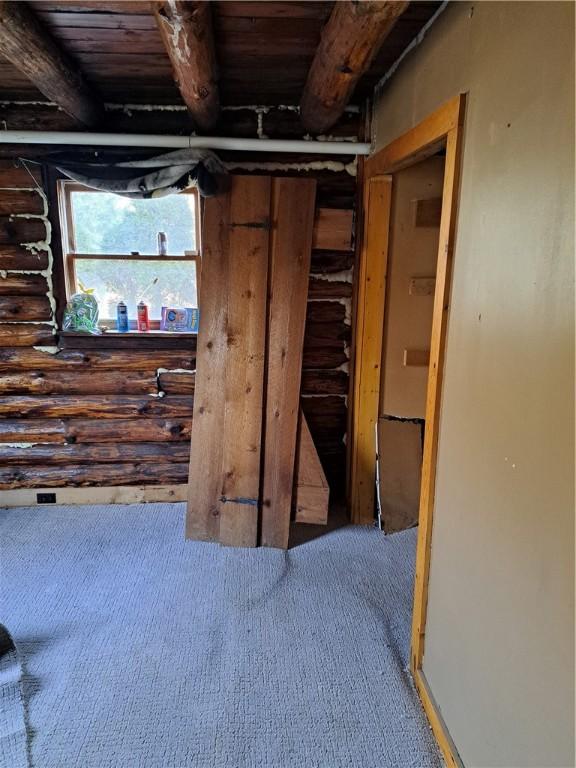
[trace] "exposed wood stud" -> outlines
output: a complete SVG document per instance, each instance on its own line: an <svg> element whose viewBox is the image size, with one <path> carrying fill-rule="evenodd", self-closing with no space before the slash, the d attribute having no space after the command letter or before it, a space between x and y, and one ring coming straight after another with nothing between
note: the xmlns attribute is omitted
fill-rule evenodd
<svg viewBox="0 0 576 768"><path fill-rule="evenodd" d="M220 108L217 75L217 65L212 26L211 5L207 2L182 2L182 0L167 0L153 5L155 17L171 62L175 78L182 97L190 112L196 125L203 130L210 130L218 120Z"/></svg>
<svg viewBox="0 0 576 768"><path fill-rule="evenodd" d="M407 1L364 0L360 2L337 2L331 15L323 30L321 40L310 68L300 104L302 123L307 130L317 133L323 132L334 125L343 112L360 77L367 71L379 49L399 17L409 5Z"/></svg>
<svg viewBox="0 0 576 768"><path fill-rule="evenodd" d="M48 98L56 103L67 113L84 126L93 126L103 117L103 108L100 101L87 84L78 68L60 48L26 3L0 0L0 54L19 70Z"/></svg>

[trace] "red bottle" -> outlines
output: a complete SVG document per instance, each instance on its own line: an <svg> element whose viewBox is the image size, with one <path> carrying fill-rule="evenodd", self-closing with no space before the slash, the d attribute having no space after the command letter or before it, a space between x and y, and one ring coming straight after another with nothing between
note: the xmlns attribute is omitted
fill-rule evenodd
<svg viewBox="0 0 576 768"><path fill-rule="evenodd" d="M148 307L142 300L137 306L137 327L139 332L145 332L149 331Z"/></svg>

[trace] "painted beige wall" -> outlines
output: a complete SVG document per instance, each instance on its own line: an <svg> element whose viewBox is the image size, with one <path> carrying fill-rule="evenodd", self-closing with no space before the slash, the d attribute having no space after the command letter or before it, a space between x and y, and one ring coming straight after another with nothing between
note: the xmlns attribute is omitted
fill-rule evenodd
<svg viewBox="0 0 576 768"><path fill-rule="evenodd" d="M379 98L373 127L379 148L462 90L469 92L440 436L424 672L465 766L574 766L574 563L574 336L573 313L574 242L574 6L570 3L481 2L453 4L442 14L420 47L406 59Z"/></svg>
<svg viewBox="0 0 576 768"><path fill-rule="evenodd" d="M426 296L409 295L410 278L425 277L435 278L440 227L415 227L415 204L418 199L441 198L444 172L444 157L431 157L394 175L393 186L387 271L381 390L380 395L380 414L406 418L425 418L427 367L403 365L404 350L430 350L433 304L433 294Z"/></svg>

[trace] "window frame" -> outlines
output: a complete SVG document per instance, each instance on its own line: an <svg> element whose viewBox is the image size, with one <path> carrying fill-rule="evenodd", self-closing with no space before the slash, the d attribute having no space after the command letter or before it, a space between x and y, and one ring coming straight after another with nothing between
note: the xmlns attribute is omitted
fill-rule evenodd
<svg viewBox="0 0 576 768"><path fill-rule="evenodd" d="M201 270L201 212L200 197L196 188L192 187L182 190L179 194L190 194L194 196L196 247L180 255L138 254L101 254L79 253L75 251L75 240L73 210L71 194L78 191L99 194L107 194L101 190L94 189L68 179L57 179L56 183L62 250L62 263L66 301L77 291L76 260L106 260L176 262L195 262L197 302L199 306ZM99 325L107 330L115 330L116 318L100 318ZM160 330L160 319L150 318L150 330ZM130 331L136 331L137 321L133 318L130 322Z"/></svg>

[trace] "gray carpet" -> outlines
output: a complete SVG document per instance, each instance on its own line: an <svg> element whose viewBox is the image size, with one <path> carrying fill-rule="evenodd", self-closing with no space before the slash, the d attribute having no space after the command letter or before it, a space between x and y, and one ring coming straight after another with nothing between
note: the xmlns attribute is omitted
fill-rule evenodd
<svg viewBox="0 0 576 768"><path fill-rule="evenodd" d="M346 527L284 553L276 550L237 550L183 541L183 505L137 505L133 506L32 508L0 511L2 602L0 618L11 630L23 662L34 768L341 768L437 768L442 764L406 670L416 531L385 537L374 529Z"/></svg>

